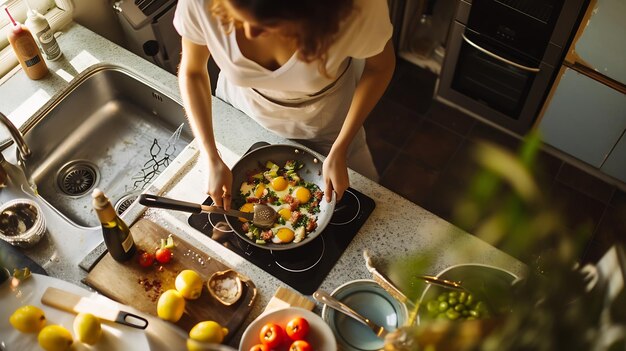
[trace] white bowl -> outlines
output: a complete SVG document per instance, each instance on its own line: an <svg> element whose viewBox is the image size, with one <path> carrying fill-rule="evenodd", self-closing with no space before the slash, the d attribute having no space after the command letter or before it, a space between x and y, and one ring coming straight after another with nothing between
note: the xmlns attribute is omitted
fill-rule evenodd
<svg viewBox="0 0 626 351"><path fill-rule="evenodd" d="M244 332L240 343L239 350L244 351L248 351L253 346L261 343L259 337L260 330L265 324L270 322L278 324L284 329L287 323L293 318L298 317L302 317L306 319L310 326L310 331L305 339L309 342L313 350L329 351L338 349L333 333L329 327L320 316L308 310L295 307L290 307L283 309L270 311L262 314L249 325ZM289 345L287 344L282 346L279 350L287 350Z"/></svg>
<svg viewBox="0 0 626 351"><path fill-rule="evenodd" d="M408 318L407 307L395 299L376 282L368 279L361 279L348 282L340 286L331 293L331 295L365 317L382 326L388 331L392 331L404 325ZM322 316L336 335L337 341L343 351L368 351L379 350L384 347L384 340L376 336L369 328L350 317L324 305L322 312Z"/></svg>

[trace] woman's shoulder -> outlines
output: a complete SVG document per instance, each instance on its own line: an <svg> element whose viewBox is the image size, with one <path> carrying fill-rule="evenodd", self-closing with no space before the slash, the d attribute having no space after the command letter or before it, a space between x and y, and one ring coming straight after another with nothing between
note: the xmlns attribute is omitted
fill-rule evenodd
<svg viewBox="0 0 626 351"><path fill-rule="evenodd" d="M362 58L366 58L378 53L382 50L387 42L391 37L393 29L390 19L387 0L354 0L354 9L349 17L342 23L334 45L334 49L351 57Z"/></svg>

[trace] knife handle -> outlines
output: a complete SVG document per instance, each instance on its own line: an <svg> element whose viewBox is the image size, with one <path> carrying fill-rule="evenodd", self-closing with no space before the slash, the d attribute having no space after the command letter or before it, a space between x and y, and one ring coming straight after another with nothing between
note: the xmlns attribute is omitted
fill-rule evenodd
<svg viewBox="0 0 626 351"><path fill-rule="evenodd" d="M129 326L134 328L141 329L146 329L148 325L148 321L144 318L135 314L130 313L125 311L120 311L116 317L115 322L121 324Z"/></svg>

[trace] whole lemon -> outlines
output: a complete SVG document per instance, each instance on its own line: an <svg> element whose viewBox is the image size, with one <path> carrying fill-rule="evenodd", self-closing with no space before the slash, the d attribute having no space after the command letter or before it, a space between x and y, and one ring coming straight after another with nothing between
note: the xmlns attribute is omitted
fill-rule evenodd
<svg viewBox="0 0 626 351"><path fill-rule="evenodd" d="M185 300L179 291L171 289L164 292L159 298L157 305L157 315L162 319L173 322L177 322L181 318L184 311L185 305Z"/></svg>
<svg viewBox="0 0 626 351"><path fill-rule="evenodd" d="M67 329L62 326L58 325L50 325L45 327L39 332L38 336L38 340L39 344L44 350L49 351L64 351L69 349L73 343L73 339L71 333Z"/></svg>
<svg viewBox="0 0 626 351"><path fill-rule="evenodd" d="M203 286L203 279L196 271L192 270L182 270L177 276L175 280L175 285L176 289L180 292L183 297L187 299L196 299L200 296Z"/></svg>
<svg viewBox="0 0 626 351"><path fill-rule="evenodd" d="M214 321L204 321L198 323L191 329L189 333L189 337L193 340L208 343L213 343L218 344L222 342L224 338L228 333L228 329L223 327L218 323Z"/></svg>
<svg viewBox="0 0 626 351"><path fill-rule="evenodd" d="M89 313L80 313L74 318L73 326L74 334L79 341L90 345L94 345L98 341L102 334L101 322L98 318L93 315Z"/></svg>
<svg viewBox="0 0 626 351"><path fill-rule="evenodd" d="M11 325L16 329L21 332L28 333L34 333L40 331L44 326L46 322L46 318L43 311L39 308L35 306L29 305L19 307L10 317L9 320Z"/></svg>

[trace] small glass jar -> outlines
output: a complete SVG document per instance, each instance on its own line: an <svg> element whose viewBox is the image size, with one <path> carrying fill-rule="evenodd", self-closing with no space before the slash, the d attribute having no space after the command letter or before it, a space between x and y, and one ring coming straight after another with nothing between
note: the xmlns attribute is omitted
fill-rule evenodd
<svg viewBox="0 0 626 351"><path fill-rule="evenodd" d="M46 223L40 207L37 203L29 199L14 199L0 206L0 239L4 240L13 245L26 248L33 246L39 242L46 232Z"/></svg>

